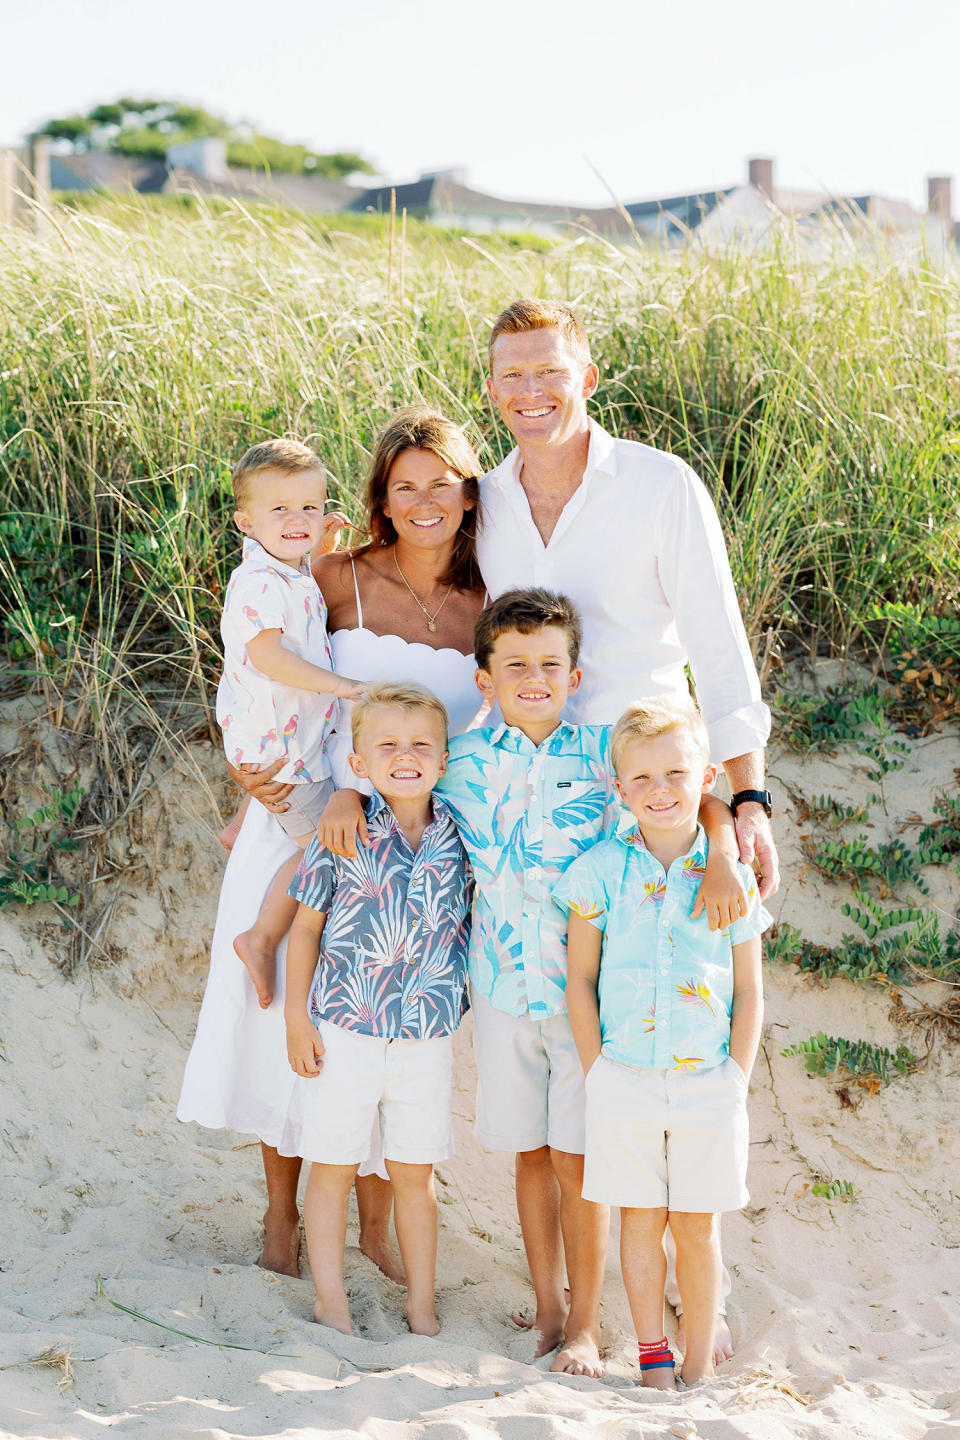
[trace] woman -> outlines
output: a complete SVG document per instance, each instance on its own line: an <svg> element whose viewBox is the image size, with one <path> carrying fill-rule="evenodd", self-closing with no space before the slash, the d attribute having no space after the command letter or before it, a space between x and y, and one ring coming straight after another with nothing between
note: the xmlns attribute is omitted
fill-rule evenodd
<svg viewBox="0 0 960 1440"><path fill-rule="evenodd" d="M367 482L366 521L372 540L360 550L318 557L313 569L326 601L335 668L360 680L415 679L434 691L448 708L453 733L468 728L481 707L474 681L473 627L485 600L475 556L481 465L459 427L435 411L416 406L397 415L378 437ZM233 938L253 922L270 878L292 849L273 815L286 808L287 787L274 784L269 770L255 774L230 773L261 803L250 806L225 872L212 947L210 975L181 1093L178 1118L254 1134L260 1138L268 1196L261 1266L286 1274L298 1275L299 1219L297 1199L300 1099L305 1080L292 1074L286 1056L282 985L268 1011L260 1011L250 978L233 951ZM390 1187L374 1174L358 1181L362 1250L393 1278L401 1278L399 1262L389 1237ZM349 721L344 707L332 753L335 779L348 785ZM355 795L340 806L335 796L323 820L331 836L343 835L356 810ZM278 979L283 973L285 941L278 953Z"/></svg>

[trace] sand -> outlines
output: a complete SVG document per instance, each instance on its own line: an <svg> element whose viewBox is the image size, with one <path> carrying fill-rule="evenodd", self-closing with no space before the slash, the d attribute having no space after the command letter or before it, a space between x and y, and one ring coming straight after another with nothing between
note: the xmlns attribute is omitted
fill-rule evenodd
<svg viewBox="0 0 960 1440"><path fill-rule="evenodd" d="M115 909L91 959L69 980L56 965L65 945L49 908L0 910L0 1435L80 1440L104 1436L315 1437L564 1437L814 1437L907 1440L960 1436L960 1085L960 1046L936 1036L925 1068L874 1093L807 1075L802 1059L781 1056L784 1046L820 1031L923 1051L923 1035L896 1029L884 991L835 979L824 987L787 964L768 964L765 1038L751 1086L751 1205L723 1223L724 1250L735 1284L729 1312L737 1353L712 1383L665 1398L637 1388L634 1343L612 1240L603 1312L607 1373L602 1381L552 1376L507 1313L531 1300L513 1202L510 1160L479 1150L471 1136L473 1077L469 1023L458 1039L457 1157L438 1169L441 1227L438 1291L441 1336L429 1341L404 1331L401 1292L360 1256L351 1225L346 1272L358 1337L348 1338L312 1324L310 1277L289 1280L255 1269L263 1196L258 1147L247 1137L176 1123L174 1109L199 1002L221 866L205 775L220 798L217 753L202 744L193 750L194 773L158 775L118 883ZM850 928L839 907L851 892L809 868L789 790L849 798L871 789L850 746L833 757L771 754L785 876L773 911L818 941ZM913 835L960 762L960 738L954 729L912 742L906 767L887 778L873 833ZM931 893L921 902L955 914L960 886L953 869L927 870ZM816 1198L810 1187L822 1179L850 1179L857 1198L845 1203ZM31 801L35 768L8 787L6 802L19 815ZM12 750L25 714L23 702L2 717L0 754ZM916 992L936 1000L946 989L929 983ZM44 753L56 763L57 738L47 735Z"/></svg>

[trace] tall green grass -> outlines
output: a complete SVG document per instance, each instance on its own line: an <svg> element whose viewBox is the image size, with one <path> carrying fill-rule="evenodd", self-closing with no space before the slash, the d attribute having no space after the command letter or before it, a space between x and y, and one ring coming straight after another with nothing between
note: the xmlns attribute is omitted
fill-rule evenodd
<svg viewBox="0 0 960 1440"><path fill-rule="evenodd" d="M231 461L253 440L290 433L314 443L330 468L333 496L353 513L375 431L398 405L426 399L467 424L489 464L501 458L511 443L489 407L483 384L485 341L493 315L514 295L537 293L570 301L589 329L602 378L593 413L618 433L674 450L692 461L718 501L749 635L761 655L777 642L835 654L882 639L871 617L882 602L910 602L923 614L952 613L957 604L960 447L960 288L956 272L844 254L832 262L805 263L786 242L769 255L658 254L581 237L545 248L408 227L405 236L374 216L353 228L229 204L163 207L129 200L58 210L39 235L22 228L0 232L0 570L7 683L39 684L59 714L67 697L81 696L84 713L114 736L134 721L155 737L209 723L216 672L218 600L239 548L229 526Z"/></svg>

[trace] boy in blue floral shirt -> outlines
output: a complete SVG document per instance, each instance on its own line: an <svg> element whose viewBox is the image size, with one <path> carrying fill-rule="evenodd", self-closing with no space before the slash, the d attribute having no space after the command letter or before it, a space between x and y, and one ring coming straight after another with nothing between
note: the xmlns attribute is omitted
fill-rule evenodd
<svg viewBox="0 0 960 1440"><path fill-rule="evenodd" d="M478 1077L476 1136L485 1147L516 1153L518 1211L537 1304L538 1355L560 1347L551 1365L553 1371L599 1376L599 1308L607 1243L607 1210L582 1196L585 1106L583 1076L566 1011L566 917L552 900L552 889L567 867L602 836L614 833L622 812L610 763L610 727L571 724L562 718L567 699L579 686L580 620L569 598L539 588L502 594L481 615L474 632L478 687L499 708L503 723L467 732L451 740L449 765L439 789L452 812L472 864L476 887L469 965ZM727 869L719 843L712 862L721 872L713 893L725 918L741 892L740 877ZM728 808L709 796L710 826L733 832ZM569 1284L569 1305L564 1293L564 1267Z"/></svg>
<svg viewBox="0 0 960 1440"><path fill-rule="evenodd" d="M711 931L703 917L692 919L693 901L709 852L697 811L716 778L702 721L691 704L655 700L634 704L615 725L610 746L620 794L637 824L587 851L566 870L554 889L554 899L569 912L567 999L570 1021L586 1080L586 1143L583 1198L621 1208L621 1270L637 1333L643 1384L664 1389L675 1387L674 1359L663 1334L664 1234L668 1222L677 1246L677 1273L686 1326L682 1379L687 1385L713 1374L714 1330L721 1293L716 1241L717 1213L745 1205L748 1146L746 1095L762 1023L761 932L771 920L761 905L752 873L741 865L749 910L727 928Z"/></svg>
<svg viewBox="0 0 960 1440"><path fill-rule="evenodd" d="M303 1095L302 1154L312 1165L304 1203L305 1232L316 1293L315 1320L353 1334L342 1274L348 1197L360 1163L368 1154L374 1117L380 1115L385 1163L394 1189L396 1229L408 1287L406 1316L413 1333L437 1334L435 1287L437 1216L432 1164L451 1155L452 1036L464 1012L471 885L466 857L447 807L431 794L447 760L447 714L440 700L418 684L371 685L352 711L352 770L375 787L367 808L368 843L354 858L340 858L311 841L290 892L300 903L288 943L285 1010L289 1062L296 1073L312 1081Z"/></svg>

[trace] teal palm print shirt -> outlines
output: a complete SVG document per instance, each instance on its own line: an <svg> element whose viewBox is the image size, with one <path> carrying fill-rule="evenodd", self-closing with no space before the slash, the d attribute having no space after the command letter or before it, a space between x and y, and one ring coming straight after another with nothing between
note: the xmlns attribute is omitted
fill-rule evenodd
<svg viewBox="0 0 960 1440"><path fill-rule="evenodd" d="M552 900L553 884L572 861L602 836L614 833L622 812L609 760L609 726L579 726L563 722L539 747L520 730L505 724L472 730L451 739L447 772L437 786L453 815L473 868L476 890L469 954L470 985L494 1007L513 1015L542 1020L565 1011L566 959L566 921Z"/></svg>
<svg viewBox="0 0 960 1440"><path fill-rule="evenodd" d="M646 847L636 825L593 847L563 874L554 889L554 899L565 915L573 909L603 933L598 991L603 1055L640 1068L699 1070L721 1065L728 1055L733 984L733 947L761 933L773 921L761 904L753 871L737 861L750 911L725 930L711 931L703 914L693 921L690 914L706 867L707 841L701 825L689 853L673 862L667 872Z"/></svg>
<svg viewBox="0 0 960 1440"><path fill-rule="evenodd" d="M471 885L467 860L448 808L434 796L432 818L415 853L385 800L375 791L366 806L369 846L359 846L355 859L335 856L312 838L288 894L327 916L321 939L320 959L307 1008L314 1021L321 1019L355 1032L383 1038L428 1039L455 1032L466 1007L465 991Z"/></svg>

